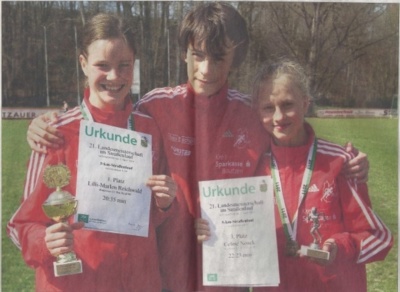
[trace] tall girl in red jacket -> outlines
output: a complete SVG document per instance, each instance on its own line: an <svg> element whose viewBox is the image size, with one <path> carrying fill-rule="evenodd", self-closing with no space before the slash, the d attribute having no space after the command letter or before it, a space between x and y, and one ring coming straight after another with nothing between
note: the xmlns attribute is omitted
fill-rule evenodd
<svg viewBox="0 0 400 292"><path fill-rule="evenodd" d="M389 230L372 210L366 184L357 184L355 180L346 178L341 172L342 166L352 158L341 146L316 138L313 129L304 119L309 105L308 79L301 65L291 61L283 61L278 63L264 65L256 76L253 96L255 105L264 128L271 136L270 151L263 157L258 171L258 175L272 175L274 183L275 205L275 217L278 246L278 253L280 276L280 287L253 288L253 291L367 291L365 263L384 259L393 244L393 239ZM300 246L308 246L314 242L319 244L321 249L330 253L330 259L313 259L300 253ZM205 220L198 220L197 228L198 240L205 240L209 234L209 229Z"/></svg>
<svg viewBox="0 0 400 292"><path fill-rule="evenodd" d="M25 262L36 271L36 291L161 291L161 285L155 227L171 213L170 207L175 195L176 187L171 178L165 175L154 175L149 178L148 184L154 195L151 211L148 237L139 237L81 229L82 225L78 223L71 224L59 223L54 224L47 218L42 210L42 205L53 190L48 188L43 181L43 170L49 165L65 164L71 170L71 182L65 189L75 195L77 176L77 166L80 123L82 119L89 119L96 122L123 128L134 126L135 130L152 134L153 151L157 152L159 134L150 117L138 113L132 114L133 107L129 95L133 79L133 69L135 58L135 46L132 27L122 20L110 14L101 14L92 18L85 26L82 37L81 52L79 59L89 87L85 92L83 105L70 110L59 118L55 126L65 135L65 143L60 149L48 149L46 154L32 153L28 168L23 202L8 224L8 233L16 245L20 247ZM56 256L73 250L83 264L83 273L55 278L53 271L53 262ZM157 153L153 158L153 172L162 173L160 157Z"/></svg>

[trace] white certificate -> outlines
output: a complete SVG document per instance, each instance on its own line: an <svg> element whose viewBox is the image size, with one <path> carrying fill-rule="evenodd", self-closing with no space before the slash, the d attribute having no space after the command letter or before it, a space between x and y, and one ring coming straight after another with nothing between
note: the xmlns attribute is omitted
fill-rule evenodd
<svg viewBox="0 0 400 292"><path fill-rule="evenodd" d="M208 286L279 286L279 276L278 259L275 224L272 180L270 176L206 181L199 182L199 186L202 218L206 219L210 222L211 238L203 243L203 285Z"/></svg>
<svg viewBox="0 0 400 292"><path fill-rule="evenodd" d="M83 120L80 125L78 171L76 196L78 203L76 219L85 222L85 228L95 230L148 237L148 233L151 197L151 191L145 184L152 173L152 156L151 135Z"/></svg>

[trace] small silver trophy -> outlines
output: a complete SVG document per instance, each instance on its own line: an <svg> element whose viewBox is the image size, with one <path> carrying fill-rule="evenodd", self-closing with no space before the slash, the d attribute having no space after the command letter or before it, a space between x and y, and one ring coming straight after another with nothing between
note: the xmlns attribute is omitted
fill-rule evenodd
<svg viewBox="0 0 400 292"><path fill-rule="evenodd" d="M312 222L312 226L310 230L310 232L314 240L312 241L314 242L309 245L311 246L306 246L302 245L300 251L301 254L305 256L317 259L327 260L328 261L330 257L330 252L325 251L321 250L320 245L322 238L318 228L319 230L320 224L319 222L321 215L324 220L325 218L323 214L324 213L318 213L316 207L312 207L312 208L308 215L308 220Z"/></svg>
<svg viewBox="0 0 400 292"><path fill-rule="evenodd" d="M50 188L57 188L47 199L42 206L43 209L46 216L57 222L67 222L67 219L76 212L77 204L77 200L68 192L61 189L63 187L69 184L70 178L70 172L67 166L60 164L59 165L49 166L44 170L43 181ZM81 260L78 260L74 252L67 252L69 253L64 253L57 256L57 261L53 263L54 267L54 273L56 277L75 274L82 273L82 264Z"/></svg>

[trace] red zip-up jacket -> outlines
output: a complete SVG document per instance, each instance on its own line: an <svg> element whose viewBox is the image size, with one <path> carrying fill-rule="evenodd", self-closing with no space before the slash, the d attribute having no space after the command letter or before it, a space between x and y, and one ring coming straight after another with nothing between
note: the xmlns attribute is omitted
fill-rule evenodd
<svg viewBox="0 0 400 292"><path fill-rule="evenodd" d="M393 238L389 230L372 209L366 184L355 184L354 180L348 180L341 173L342 165L352 157L342 147L327 141L317 139L317 149L314 169L307 194L299 209L296 241L301 245L309 246L314 240L310 232L312 224L307 218L311 208L316 207L318 212L323 214L319 221L320 225L319 231L322 237L322 243L329 238L333 238L336 242L338 249L337 257L331 265L321 266L305 258L289 257L285 255L286 239L278 209L275 203L275 214L280 275L280 286L276 288L254 288L254 292L281 291L311 292L316 291L367 291L365 264L374 261L383 260L389 251L393 243ZM291 221L297 209L300 188L307 159L308 151L315 138L314 132L309 124L305 124L309 139L307 145L296 147L279 147L271 143L271 150L277 162L282 185L284 200ZM262 175L271 175L270 163L271 157L269 153L264 157L257 174Z"/></svg>
<svg viewBox="0 0 400 292"><path fill-rule="evenodd" d="M80 108L76 107L62 116L55 126L65 135L65 145L59 150L48 149L48 155L32 152L28 167L23 201L19 208L8 223L8 234L17 246L21 249L24 260L28 265L36 270L36 291L151 291L160 292L161 286L155 227L166 219L174 211L171 207L167 213L158 209L152 200L149 233L148 237L142 237L109 233L82 229L74 231L74 250L78 258L82 260L83 268L83 274L55 277L53 271L53 263L56 259L49 252L45 244L45 228L53 223L44 214L42 210L42 204L55 189L50 189L43 183L42 174L46 166L64 163L71 170L71 180L68 186L62 188L74 195L76 188L79 133L80 122L83 118ZM101 123L123 128L127 128L127 120L132 111L132 105L128 98L124 110L119 112L104 112L92 106L89 101L87 92L85 99L88 107L95 121ZM134 113L135 130L152 134L153 152L158 153L160 149L158 131L151 118L140 113ZM161 161L157 155L153 155L153 172L160 173Z"/></svg>
<svg viewBox="0 0 400 292"><path fill-rule="evenodd" d="M212 287L202 287L201 247L196 241L194 229L194 218L200 217L200 209L198 185L198 181L231 178L248 177L254 175L260 158L269 144L269 137L263 129L257 117L256 113L251 109L249 97L237 91L229 89L227 83L216 95L209 97L203 97L195 96L192 88L189 83L172 88L158 88L148 93L136 105L136 109L152 117L160 130L167 162L172 176L178 184L177 200L179 210L158 229L158 234L163 288L176 292L203 291L212 291ZM214 291L237 291L239 288L225 288L217 287Z"/></svg>

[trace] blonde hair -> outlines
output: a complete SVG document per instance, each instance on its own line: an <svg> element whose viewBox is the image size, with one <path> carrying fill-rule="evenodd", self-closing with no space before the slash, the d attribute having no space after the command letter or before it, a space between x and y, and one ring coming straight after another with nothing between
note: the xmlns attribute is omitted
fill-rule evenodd
<svg viewBox="0 0 400 292"><path fill-rule="evenodd" d="M298 63L291 60L285 59L277 62L270 62L263 64L256 74L253 83L253 90L252 95L253 101L253 105L257 105L259 101L260 96L260 91L261 85L265 82L270 80L272 81L284 75L288 78L290 82L290 86L294 87L299 90L300 93L303 98L309 99L310 94L309 87L309 79L306 73L304 68Z"/></svg>

